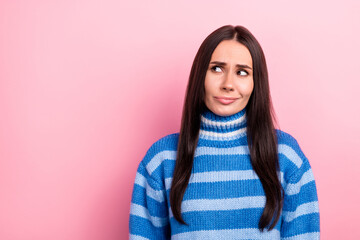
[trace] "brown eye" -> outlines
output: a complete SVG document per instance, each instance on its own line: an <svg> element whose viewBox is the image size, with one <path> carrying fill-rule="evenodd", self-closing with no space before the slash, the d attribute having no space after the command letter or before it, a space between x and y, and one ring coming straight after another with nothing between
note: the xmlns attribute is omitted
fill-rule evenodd
<svg viewBox="0 0 360 240"><path fill-rule="evenodd" d="M242 74L240 73L241 76L247 76L248 74L248 72L244 70L239 70L241 71L237 71L239 72L237 73L242 72L246 74Z"/></svg>
<svg viewBox="0 0 360 240"><path fill-rule="evenodd" d="M213 71L217 72L221 72L221 68L219 66L215 66L211 68Z"/></svg>

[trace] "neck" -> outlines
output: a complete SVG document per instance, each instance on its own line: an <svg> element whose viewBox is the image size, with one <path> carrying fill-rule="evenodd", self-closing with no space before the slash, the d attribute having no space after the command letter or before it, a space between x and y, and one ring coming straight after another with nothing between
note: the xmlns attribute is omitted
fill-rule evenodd
<svg viewBox="0 0 360 240"><path fill-rule="evenodd" d="M201 113L201 121L200 126L199 139L204 140L208 140L224 142L241 138L246 135L246 106L244 109L232 115L226 116L221 116L214 113L207 108Z"/></svg>

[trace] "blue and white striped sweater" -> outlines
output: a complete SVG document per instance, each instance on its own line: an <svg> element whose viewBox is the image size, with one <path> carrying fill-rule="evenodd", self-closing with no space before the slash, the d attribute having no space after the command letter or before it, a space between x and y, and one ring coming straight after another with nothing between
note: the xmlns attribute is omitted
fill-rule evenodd
<svg viewBox="0 0 360 240"><path fill-rule="evenodd" d="M274 230L261 232L258 229L258 223L264 208L266 199L262 185L251 165L246 135L246 108L234 115L223 117L215 114L208 110L202 114L198 145L195 152L192 174L181 205L181 210L184 221L190 226L183 225L176 221L172 214L169 199L172 177L175 164L179 133L170 134L156 141L148 150L138 167L135 179L130 209L129 230L129 238L133 240L148 239L207 239L225 240L230 239L281 239L308 240L320 238L320 225L318 199L315 181L309 162L301 150L296 140L290 135L280 130L275 130L278 137L278 150L280 169L280 179L285 191L284 204L281 217Z"/></svg>

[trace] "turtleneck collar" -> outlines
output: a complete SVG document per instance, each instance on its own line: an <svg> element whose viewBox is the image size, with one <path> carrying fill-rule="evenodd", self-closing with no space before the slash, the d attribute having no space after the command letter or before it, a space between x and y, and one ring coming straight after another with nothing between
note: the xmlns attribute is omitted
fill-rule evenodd
<svg viewBox="0 0 360 240"><path fill-rule="evenodd" d="M211 140L216 142L222 144L229 141L238 139L246 135L246 106L244 109L232 115L226 116L221 116L214 113L207 108L201 113L201 119L199 136L199 140Z"/></svg>

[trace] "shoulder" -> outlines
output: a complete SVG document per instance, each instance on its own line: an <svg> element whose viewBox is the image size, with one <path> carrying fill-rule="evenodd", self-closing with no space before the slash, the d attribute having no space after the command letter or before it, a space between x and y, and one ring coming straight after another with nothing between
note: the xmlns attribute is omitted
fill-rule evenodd
<svg viewBox="0 0 360 240"><path fill-rule="evenodd" d="M144 157L140 163L144 165L149 175L153 175L154 172L161 166L163 161L166 159L172 160L176 160L176 154L178 141L179 133L173 133L162 137L156 140L148 149Z"/></svg>
<svg viewBox="0 0 360 240"><path fill-rule="evenodd" d="M276 129L276 132L278 144L279 163L281 169L284 173L285 181L296 175L301 175L305 172L311 169L311 167L308 159L305 155L298 142L295 137L288 133L282 130Z"/></svg>
<svg viewBox="0 0 360 240"><path fill-rule="evenodd" d="M173 133L164 136L158 139L150 146L149 150L155 149L154 150L172 149L173 149L175 145L177 148L179 133Z"/></svg>
<svg viewBox="0 0 360 240"><path fill-rule="evenodd" d="M167 151L173 151L177 149L178 139L179 133L173 133L162 137L156 140L148 149L145 157L149 158L153 158L156 155L162 152ZM150 159L145 159L144 157L143 163L146 164L147 164Z"/></svg>
<svg viewBox="0 0 360 240"><path fill-rule="evenodd" d="M289 133L279 129L275 129L278 140L278 144L285 144L295 148L298 147L298 143L295 137L293 136Z"/></svg>
<svg viewBox="0 0 360 240"><path fill-rule="evenodd" d="M306 159L306 157L303 152L296 138L289 133L279 129L275 129L276 131L277 138L278 144L278 148L284 151L289 151L293 152L297 154L299 158L304 159ZM297 164L299 168L301 164L301 162L299 162Z"/></svg>

